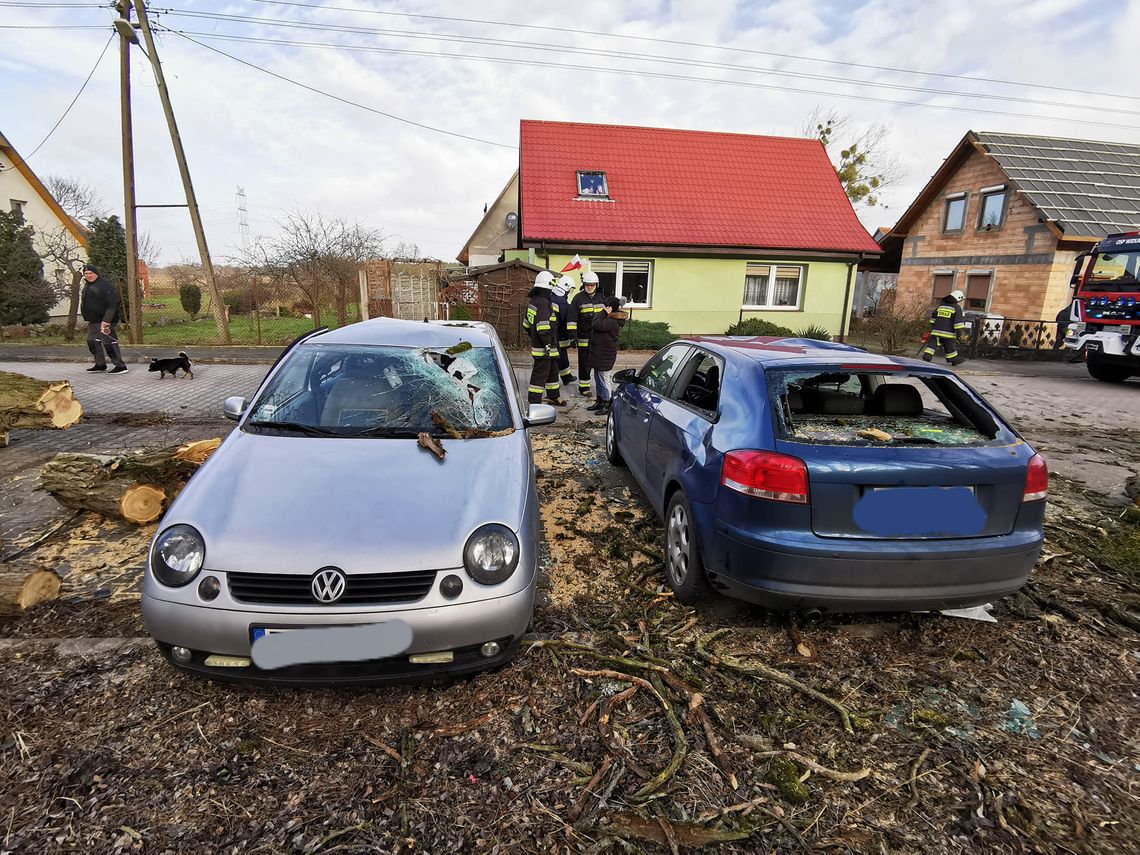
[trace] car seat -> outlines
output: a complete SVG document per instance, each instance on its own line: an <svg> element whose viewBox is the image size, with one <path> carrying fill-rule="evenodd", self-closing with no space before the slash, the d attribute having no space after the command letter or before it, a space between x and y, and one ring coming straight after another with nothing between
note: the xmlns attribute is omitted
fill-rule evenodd
<svg viewBox="0 0 1140 855"><path fill-rule="evenodd" d="M392 362L372 357L358 356L347 360L341 378L335 383L324 404L320 421L321 426L342 426L365 427L388 424L404 413L406 400L405 385L401 383L394 384L384 369L393 367Z"/></svg>
<svg viewBox="0 0 1140 855"><path fill-rule="evenodd" d="M922 416L924 409L920 391L913 386L902 383L885 383L878 386L873 393L868 409L869 414L888 416Z"/></svg>

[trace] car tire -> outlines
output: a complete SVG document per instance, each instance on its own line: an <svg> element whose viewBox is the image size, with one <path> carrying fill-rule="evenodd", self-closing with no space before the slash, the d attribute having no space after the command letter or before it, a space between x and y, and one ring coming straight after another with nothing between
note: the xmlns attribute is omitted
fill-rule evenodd
<svg viewBox="0 0 1140 855"><path fill-rule="evenodd" d="M605 431L605 454L606 458L612 465L619 466L625 466L624 460L617 445L615 417L612 405L607 417Z"/></svg>
<svg viewBox="0 0 1140 855"><path fill-rule="evenodd" d="M1123 383L1131 376L1129 368L1116 365L1095 354L1089 353L1087 363L1087 369L1091 377L1101 382L1114 383Z"/></svg>
<svg viewBox="0 0 1140 855"><path fill-rule="evenodd" d="M672 589L677 600L686 605L696 605L708 599L712 592L703 565L695 522L690 506L683 492L679 490L672 495L666 509L664 539L666 584Z"/></svg>

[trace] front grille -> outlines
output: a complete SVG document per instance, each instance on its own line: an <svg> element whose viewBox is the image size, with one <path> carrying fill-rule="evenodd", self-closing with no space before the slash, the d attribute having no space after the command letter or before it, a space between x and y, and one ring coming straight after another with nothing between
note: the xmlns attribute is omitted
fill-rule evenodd
<svg viewBox="0 0 1140 855"><path fill-rule="evenodd" d="M313 576L305 575L231 572L227 574L230 595L239 602L286 605L376 605L413 602L426 596L434 583L436 570L400 572L346 575L346 588L344 594L333 604L324 604L313 597L311 588Z"/></svg>

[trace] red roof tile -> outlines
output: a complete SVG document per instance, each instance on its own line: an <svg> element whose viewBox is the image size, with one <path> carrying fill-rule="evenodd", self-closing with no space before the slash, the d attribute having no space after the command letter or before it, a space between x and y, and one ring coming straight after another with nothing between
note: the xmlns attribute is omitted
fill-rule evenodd
<svg viewBox="0 0 1140 855"><path fill-rule="evenodd" d="M521 163L520 210L523 239L618 244L752 247L760 249L801 249L879 253L879 247L859 222L823 148L817 140L697 131L525 120L520 127ZM577 199L576 171L605 171L611 201Z"/></svg>

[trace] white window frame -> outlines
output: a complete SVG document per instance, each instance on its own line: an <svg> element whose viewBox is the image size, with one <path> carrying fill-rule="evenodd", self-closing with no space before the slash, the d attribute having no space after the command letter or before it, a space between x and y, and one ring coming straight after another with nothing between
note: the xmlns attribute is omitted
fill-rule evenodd
<svg viewBox="0 0 1140 855"><path fill-rule="evenodd" d="M645 302L631 302L626 304L631 308L638 309L652 309L652 302L654 278L654 261L650 259L627 259L597 258L591 260L591 269L597 272L598 266L615 264L615 295L619 297L625 296L623 288L623 279L624 265L628 263L643 264L647 266L648 277L647 290L646 294L647 298ZM604 269L602 272L611 272Z"/></svg>
<svg viewBox="0 0 1140 855"><path fill-rule="evenodd" d="M769 270L768 300L769 304L750 304L742 303L742 309L746 311L778 311L793 312L802 311L803 301L804 284L806 277L807 264L790 264L759 262L748 262L746 266L745 279L750 275L749 271L754 268L764 267ZM775 271L780 268L795 268L799 270L795 305L790 306L770 304L775 293Z"/></svg>
<svg viewBox="0 0 1140 855"><path fill-rule="evenodd" d="M604 199L608 200L610 197L608 186L608 176L604 170L576 170L576 180L577 198L589 200L592 199ZM601 177L604 193L600 194L584 193L582 190L582 175L600 175Z"/></svg>

